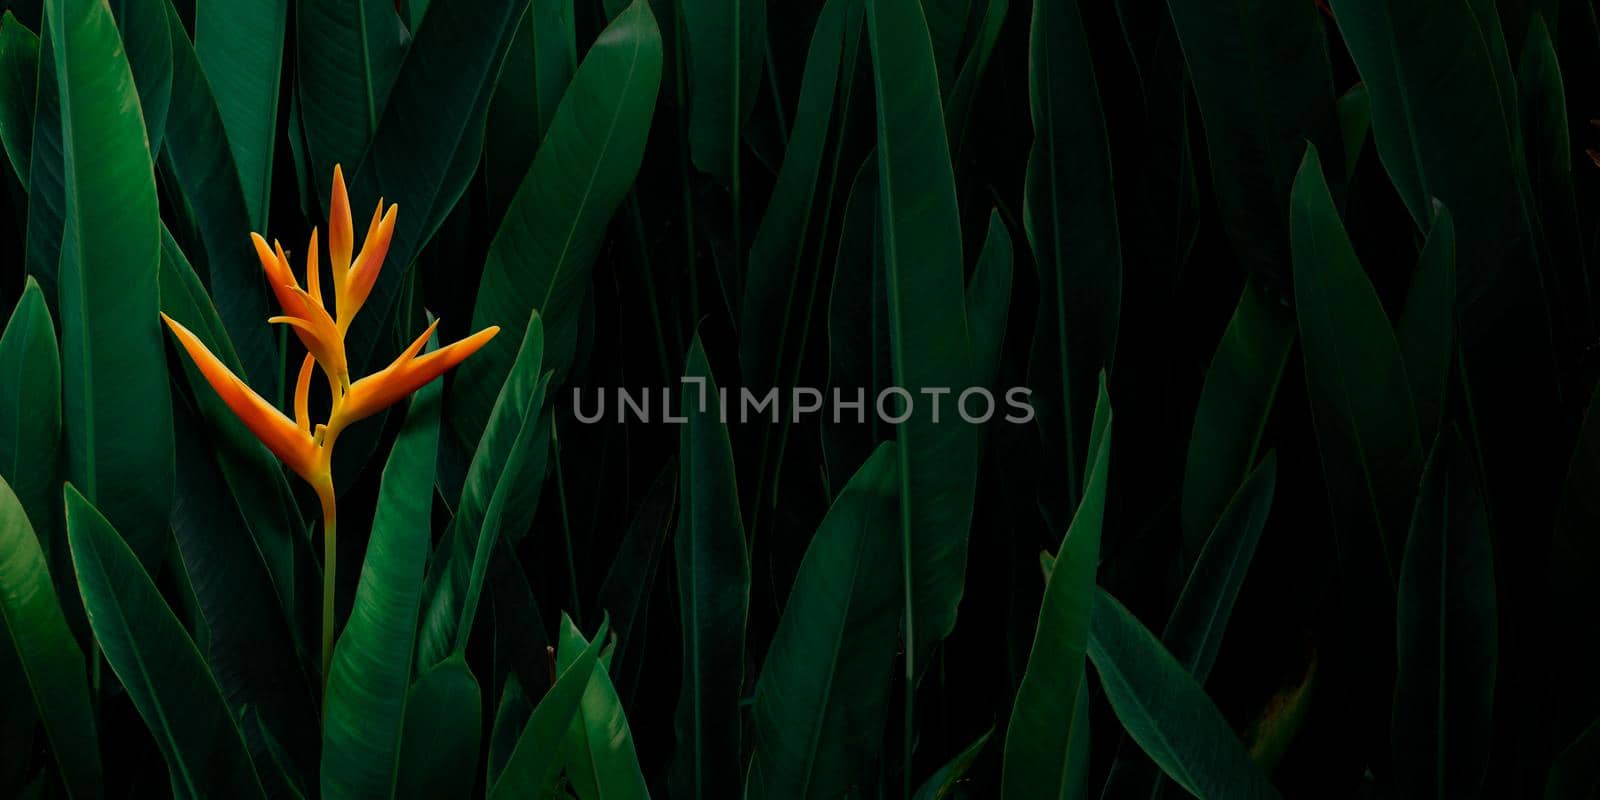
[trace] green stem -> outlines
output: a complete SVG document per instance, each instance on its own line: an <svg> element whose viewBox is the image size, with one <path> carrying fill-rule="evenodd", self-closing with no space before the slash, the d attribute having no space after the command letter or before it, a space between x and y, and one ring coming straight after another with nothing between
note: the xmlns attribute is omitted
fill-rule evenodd
<svg viewBox="0 0 1600 800"><path fill-rule="evenodd" d="M327 484L316 488L321 501L324 523L324 554L322 598L321 645L322 686L325 695L330 672L334 640L334 605L337 552L336 511L335 494L330 480Z"/></svg>

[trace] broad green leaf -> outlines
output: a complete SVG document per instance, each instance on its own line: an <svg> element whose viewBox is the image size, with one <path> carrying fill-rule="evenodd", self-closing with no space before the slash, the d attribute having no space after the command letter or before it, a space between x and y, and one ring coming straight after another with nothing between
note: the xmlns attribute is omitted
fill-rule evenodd
<svg viewBox="0 0 1600 800"><path fill-rule="evenodd" d="M350 616L335 648L324 699L321 783L324 797L390 797L399 768L400 749L423 580L431 537L430 525L435 465L438 447L441 383L437 381L417 392L384 470L372 530Z"/></svg>
<svg viewBox="0 0 1600 800"><path fill-rule="evenodd" d="M569 754L565 769L581 800L630 800L649 797L627 720L606 668L607 657L602 655L592 669L591 678L584 690L577 714L568 728ZM568 616L564 615L556 667L563 672L576 665L591 646ZM602 640L605 630L604 621L595 638L597 642ZM738 765L729 765L734 772L729 778L737 779ZM578 769L586 770L585 774L573 774Z"/></svg>
<svg viewBox="0 0 1600 800"><path fill-rule="evenodd" d="M245 370L239 374L267 398L277 397L283 369L275 336L263 320L277 311L249 237L251 229L268 236L268 230L254 226L238 168L229 147L218 95L213 90L175 9L168 5L173 53L173 92L162 172L171 176L194 213L199 241L191 245L189 254L197 263L196 272L202 276ZM299 253L303 244L291 240L285 248Z"/></svg>
<svg viewBox="0 0 1600 800"><path fill-rule="evenodd" d="M168 766L174 795L181 797L264 797L241 734L212 675L186 631L116 529L73 485L65 488L67 530L82 597L99 646L156 741Z"/></svg>
<svg viewBox="0 0 1600 800"><path fill-rule="evenodd" d="M915 683L930 648L952 631L964 583L968 535L977 470L977 431L973 426L934 423L934 402L923 390L972 386L974 374L965 310L962 250L954 182L945 134L938 83L929 36L916 0L867 0L867 15L877 110L877 168L891 363L894 383L915 395L914 413L898 429L902 507L901 544L906 599L907 686Z"/></svg>
<svg viewBox="0 0 1600 800"><path fill-rule="evenodd" d="M558 757L561 744L577 715L595 675L600 651L605 642L607 627L603 624L592 642L572 659L540 701L519 736L503 771L487 793L490 798L519 798L544 796L555 781L561 763ZM563 632L569 623L564 616Z"/></svg>
<svg viewBox="0 0 1600 800"><path fill-rule="evenodd" d="M825 237L839 157L823 182L826 150L837 134L832 129L844 49L856 50L857 39L846 32L859 33L859 7L851 0L830 0L823 5L807 52L794 124L775 187L752 242L741 310L740 362L746 384L752 387L788 386L803 354L817 281L822 270L810 268L807 256L822 249L819 241ZM848 102L848 75L843 101Z"/></svg>
<svg viewBox="0 0 1600 800"><path fill-rule="evenodd" d="M489 207L488 219L497 224L520 186L577 66L573 0L536 0L520 20L502 66L488 113L484 147L484 178Z"/></svg>
<svg viewBox="0 0 1600 800"><path fill-rule="evenodd" d="M469 796L476 782L481 730L481 695L478 683L461 654L457 653L422 672L409 689L405 706L405 718L398 770L395 777L393 797L403 800L430 800L440 798Z"/></svg>
<svg viewBox="0 0 1600 800"><path fill-rule="evenodd" d="M14 172L24 187L28 187L40 52L39 37L22 25L8 9L0 20L0 142Z"/></svg>
<svg viewBox="0 0 1600 800"><path fill-rule="evenodd" d="M871 769L882 748L900 615L896 537L899 518L896 445L885 442L840 491L806 550L760 672L753 701L754 753L745 788L748 798L837 798L872 781Z"/></svg>
<svg viewBox="0 0 1600 800"><path fill-rule="evenodd" d="M224 435L207 430L204 401L192 403L179 388L174 395L176 464L175 499L171 520L181 573L185 575L192 599L185 599L192 621L206 631L196 642L242 732L253 762L263 767L259 774L269 794L279 794L283 780L271 767L276 761L268 740L285 743L282 769L297 781L317 771L318 704L309 679L300 659L294 624L274 587L273 576L241 508L264 511L271 484L251 488L263 497L259 506L244 506L226 481L230 466L220 466L233 448ZM309 566L305 581L313 585L320 576ZM209 386L195 386L196 398L212 392ZM302 545L301 556L311 565L309 553ZM286 548L284 556L292 559L295 551ZM174 375L175 386L185 380Z"/></svg>
<svg viewBox="0 0 1600 800"><path fill-rule="evenodd" d="M766 26L766 4L758 0L679 0L676 5L685 39L683 68L687 85L687 132L692 160L697 168L731 184L736 198L739 191L739 167L743 126L754 106L765 62Z"/></svg>
<svg viewBox="0 0 1600 800"><path fill-rule="evenodd" d="M1077 3L1035 3L1030 26L1029 100L1035 136L1024 180L1023 226L1038 269L1039 302L1029 373L1039 425L1045 440L1045 467L1063 478L1057 485L1067 513L1078 505L1094 453L1086 438L1097 391L1097 375L1110 368L1115 350L1122 291L1122 259L1112 180L1111 157L1087 33Z"/></svg>
<svg viewBox="0 0 1600 800"><path fill-rule="evenodd" d="M1387 316L1351 245L1326 184L1316 149L1308 147L1291 197L1293 260L1296 306L1310 401L1335 527L1339 532L1343 557L1354 564L1366 563L1372 577L1392 583L1422 459L1410 384L1402 354Z"/></svg>
<svg viewBox="0 0 1600 800"><path fill-rule="evenodd" d="M194 50L215 93L227 143L236 163L252 227L261 232L267 228L277 127L280 84L288 19L288 0L231 0L195 4Z"/></svg>
<svg viewBox="0 0 1600 800"><path fill-rule="evenodd" d="M1088 650L1112 709L1128 734L1172 779L1199 800L1275 799L1279 796L1200 685L1130 612L1103 590L1096 592Z"/></svg>
<svg viewBox="0 0 1600 800"><path fill-rule="evenodd" d="M0 337L0 406L0 475L15 492L47 551L58 525L59 506L56 499L61 428L61 377L55 330L38 283L30 278Z"/></svg>
<svg viewBox="0 0 1600 800"><path fill-rule="evenodd" d="M1453 429L1442 432L1424 472L1400 571L1397 604L1398 671L1395 684L1392 735L1396 784L1410 799L1476 797L1490 763L1497 648L1497 616L1494 551L1484 502L1477 486L1478 472L1459 433Z"/></svg>
<svg viewBox="0 0 1600 800"><path fill-rule="evenodd" d="M6 481L0 478L0 617L9 636L0 646L15 653L62 778L70 794L77 797L98 797L102 790L102 772L84 656L68 627L46 563L46 556L18 498ZM25 715L23 709L7 709L7 714Z"/></svg>
<svg viewBox="0 0 1600 800"><path fill-rule="evenodd" d="M172 424L159 317L160 228L152 162L139 115L124 112L139 107L139 100L109 7L94 0L47 0L45 7L60 100L67 214L62 238L59 295L62 335L66 473L108 515L147 566L157 565L165 550L173 473Z"/></svg>
<svg viewBox="0 0 1600 800"><path fill-rule="evenodd" d="M223 402L186 356L178 358L202 418L206 421L218 469L240 512L239 523L246 528L269 572L280 603L293 624L297 581L314 587L319 578L296 573L296 553L307 551L304 524L283 470L274 456L251 434ZM240 363L223 323L198 277L169 233L163 228L160 282L162 311L190 330L230 369L239 371Z"/></svg>
<svg viewBox="0 0 1600 800"><path fill-rule="evenodd" d="M1396 327L1396 335L1403 355L1417 413L1420 441L1433 441L1445 411L1450 372L1454 353L1456 320L1455 247L1456 236L1453 220L1448 210L1438 204L1429 232L1412 277L1405 308Z"/></svg>
<svg viewBox="0 0 1600 800"><path fill-rule="evenodd" d="M1212 359L1199 400L1184 473L1182 513L1186 559L1191 561L1199 552L1227 504L1257 460L1262 437L1297 334L1292 311L1266 291L1256 279L1247 282L1239 302Z"/></svg>
<svg viewBox="0 0 1600 800"><path fill-rule="evenodd" d="M857 172L844 207L828 310L829 383L832 390L848 401L856 391L863 403L872 403L892 381L885 276L882 255L876 159L869 156ZM843 414L837 423L829 416L823 422L824 455L828 472L835 483L841 482L866 462L879 443L893 437L893 429L865 408L855 419Z"/></svg>
<svg viewBox="0 0 1600 800"><path fill-rule="evenodd" d="M147 134L148 148L153 155L159 152L162 144L170 104L173 75L173 48L165 12L168 0L109 0L110 7L121 35L122 43L134 76Z"/></svg>
<svg viewBox="0 0 1600 800"><path fill-rule="evenodd" d="M1082 499L1050 570L1027 667L1018 690L1005 738L1002 789L1005 798L1086 798L1089 728L1086 713L1086 656L1103 524L1110 457L1111 406L1102 380L1096 415L1106 414L1106 431L1095 449Z"/></svg>
<svg viewBox="0 0 1600 800"><path fill-rule="evenodd" d="M520 337L528 309L536 309L543 318L547 339L546 366L556 372L555 383L559 385L571 367L578 337L579 313L593 263L609 221L638 173L661 75L661 38L647 0L637 0L610 24L587 53L551 123L549 131L489 248L473 316L474 329L499 324L505 331L461 366L453 388L449 422L460 442L476 441L488 417L491 397L509 369L514 354L511 343Z"/></svg>
<svg viewBox="0 0 1600 800"><path fill-rule="evenodd" d="M726 426L718 417L718 388L697 335L687 354L679 414L687 419L680 431L681 496L674 545L683 649L682 681L675 719L677 750L670 770L674 794L689 797L737 796L741 772L739 707L745 670L744 651L752 571L740 511L735 464Z"/></svg>
<svg viewBox="0 0 1600 800"><path fill-rule="evenodd" d="M315 185L328 185L334 165L343 164L348 171L361 159L379 126L402 58L406 56L404 30L393 3L376 0L307 0L295 4L297 90ZM250 33L264 49L271 46L273 3L264 3L254 12L262 18ZM244 23L235 11L228 12L236 24ZM258 71L253 77L262 82L268 76ZM257 71L268 62L256 60ZM265 87L252 87L252 93Z"/></svg>
<svg viewBox="0 0 1600 800"><path fill-rule="evenodd" d="M975 369L974 387L993 387L999 369L1011 302L1013 251L1010 235L997 210L991 210L987 235L976 266L965 290L965 301L973 345Z"/></svg>
<svg viewBox="0 0 1600 800"><path fill-rule="evenodd" d="M651 486L629 527L599 591L598 605L612 621L617 643L614 653L612 673L620 695L625 704L630 704L640 676L644 659L649 606L661 556L666 544L678 493L678 472L675 460L664 467Z"/></svg>
<svg viewBox="0 0 1600 800"><path fill-rule="evenodd" d="M526 530L536 511L546 472L549 418L542 414L549 374L543 374L544 339L542 322L536 312L526 330L514 365L500 391L488 425L471 459L462 496L451 525L434 556L435 565L429 576L430 594L420 639L418 665L424 669L442 660L449 652L465 650L481 595L491 555L500 539Z"/></svg>
<svg viewBox="0 0 1600 800"><path fill-rule="evenodd" d="M977 760L995 731L991 728L949 762L928 778L914 796L915 800L943 800L951 796L972 766Z"/></svg>
<svg viewBox="0 0 1600 800"><path fill-rule="evenodd" d="M1269 285L1282 287L1288 271L1289 221L1284 204L1308 137L1324 152L1339 152L1332 76L1324 30L1315 4L1266 0L1220 3L1209 0L1167 0L1203 122L1218 211L1235 253L1249 272L1268 278Z"/></svg>
<svg viewBox="0 0 1600 800"><path fill-rule="evenodd" d="M364 372L388 363L397 344L388 339L402 285L408 283L412 263L458 202L481 161L485 118L503 57L528 0L434 0L425 23L416 30L373 138L358 168L348 171L352 209L372 208L380 197L401 206L387 258L361 316L351 326L347 344L352 365ZM327 185L327 172L320 172L312 177L319 196ZM523 305L514 316L518 325L526 318L529 306ZM519 340L520 330L510 332L509 341ZM495 392L499 382L484 391ZM313 165L321 157L312 152Z"/></svg>

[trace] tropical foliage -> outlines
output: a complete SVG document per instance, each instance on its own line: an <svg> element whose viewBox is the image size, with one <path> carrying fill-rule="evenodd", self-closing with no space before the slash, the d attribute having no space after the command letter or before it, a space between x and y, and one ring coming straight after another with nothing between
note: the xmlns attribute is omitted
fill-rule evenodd
<svg viewBox="0 0 1600 800"><path fill-rule="evenodd" d="M1589 0L821 0L0 0L0 797L719 798L1595 797L1600 790L1600 305L1589 263L1600 264L1600 28ZM1027 400L1025 420L958 416L972 390ZM915 409L888 420L873 399L900 389ZM741 414L743 399L777 389L775 409Z"/></svg>

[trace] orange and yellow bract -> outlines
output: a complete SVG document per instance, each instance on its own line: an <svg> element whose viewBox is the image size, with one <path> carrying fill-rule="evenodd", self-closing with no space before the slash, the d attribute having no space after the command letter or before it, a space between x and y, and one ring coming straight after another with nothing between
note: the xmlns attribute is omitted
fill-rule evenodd
<svg viewBox="0 0 1600 800"><path fill-rule="evenodd" d="M332 450L339 434L352 424L387 408L469 357L500 331L492 326L448 346L419 355L437 325L436 321L387 367L352 383L343 340L353 319L368 298L388 252L398 207L379 200L359 254L352 259L354 236L349 202L341 169L335 165L327 240L333 304L330 314L320 282L318 232L313 228L307 248L305 287L296 279L282 246L252 232L256 252L283 313L267 321L289 325L307 351L298 374L294 397L294 419L290 419L236 376L190 331L163 313L162 318L208 382L241 422L274 454L315 489L323 507L325 541L323 637L324 675L331 655L336 506L331 467ZM314 366L319 366L327 378L332 405L327 422L313 426L309 418L309 388Z"/></svg>

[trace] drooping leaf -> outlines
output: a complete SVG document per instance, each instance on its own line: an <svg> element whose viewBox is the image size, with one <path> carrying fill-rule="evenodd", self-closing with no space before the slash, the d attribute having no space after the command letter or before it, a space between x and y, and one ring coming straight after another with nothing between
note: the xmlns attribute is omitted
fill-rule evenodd
<svg viewBox="0 0 1600 800"><path fill-rule="evenodd" d="M504 769L489 791L489 798L515 798L539 796L552 786L561 765L558 755L560 746L577 714L597 671L599 654L605 642L606 628L603 623L592 643L582 649L560 673L555 682L539 702L518 738Z"/></svg>
<svg viewBox="0 0 1600 800"><path fill-rule="evenodd" d="M59 288L62 335L66 473L121 531L147 567L157 564L164 553L173 474L172 423L159 318L160 228L152 163L140 117L123 110L140 107L137 92L109 6L90 0L50 0L45 5L60 103L65 171L65 213Z"/></svg>
<svg viewBox="0 0 1600 800"><path fill-rule="evenodd" d="M898 472L895 444L885 442L841 490L806 550L760 672L753 701L754 752L745 788L747 797L835 798L869 782L871 765L882 747L894 662L896 633L901 613L897 583Z"/></svg>
<svg viewBox="0 0 1600 800"><path fill-rule="evenodd" d="M253 229L265 232L268 221L282 69L288 18L288 0L245 1L196 3L194 49L214 93L228 145L238 169L239 179ZM315 47L327 32L314 30L305 45ZM326 54L314 54L310 59L319 63ZM353 4L363 13L369 4ZM315 1L308 5L321 8Z"/></svg>
<svg viewBox="0 0 1600 800"><path fill-rule="evenodd" d="M73 796L96 797L103 791L101 765L84 655L68 627L39 541L24 508L6 480L0 478L0 620L9 636L0 646L15 654L31 695L33 709L7 709L7 715L31 718L36 710L67 789Z"/></svg>
<svg viewBox="0 0 1600 800"><path fill-rule="evenodd" d="M688 420L681 429L679 454L681 495L674 546L683 642L682 684L675 720L678 749L672 765L671 779L675 794L697 797L735 796L741 775L739 703L744 675L744 645L750 593L751 571L740 510L735 465L726 427L718 416L718 388L697 335L687 353L680 414Z"/></svg>
<svg viewBox="0 0 1600 800"><path fill-rule="evenodd" d="M167 763L174 795L182 797L265 797L240 732L200 652L120 534L72 484L66 486L66 526L83 600L98 644L157 743Z"/></svg>
<svg viewBox="0 0 1600 800"><path fill-rule="evenodd" d="M385 798L391 795L397 773L422 585L431 536L429 525L438 445L441 385L438 381L417 392L385 467L370 538L350 617L335 647L324 699L321 783L324 796Z"/></svg>
<svg viewBox="0 0 1600 800"><path fill-rule="evenodd" d="M1196 681L1128 610L1101 589L1095 598L1088 650L1111 706L1127 733L1174 781L1200 800L1247 798L1276 798L1280 796L1255 764L1227 722Z"/></svg>
<svg viewBox="0 0 1600 800"><path fill-rule="evenodd" d="M462 366L455 383L449 418L451 428L461 442L476 441L488 417L492 395L509 369L514 355L510 343L519 339L528 309L536 309L543 317L547 339L546 367L555 371L558 386L571 367L578 336L579 312L593 262L609 219L632 184L638 170L655 103L661 72L661 38L647 0L637 0L611 23L587 53L551 123L549 130L489 249L473 315L474 328L499 324L505 331Z"/></svg>
<svg viewBox="0 0 1600 800"><path fill-rule="evenodd" d="M1248 281L1209 366L1198 404L1184 472L1182 516L1186 557L1191 561L1200 550L1230 498L1257 460L1260 442L1296 336L1293 312L1255 281Z"/></svg>
<svg viewBox="0 0 1600 800"><path fill-rule="evenodd" d="M1110 368L1116 344L1122 289L1122 263L1109 148L1089 43L1077 3L1035 3L1031 20L1029 90L1031 115L1036 133L1025 176L1023 220L1039 276L1039 305L1029 375L1049 469L1062 476L1064 514L1078 505L1094 453L1086 438L1096 395L1097 375Z"/></svg>
<svg viewBox="0 0 1600 800"><path fill-rule="evenodd" d="M1110 459L1111 406L1102 380L1096 415L1106 417L1105 429L1092 458L1082 499L1050 570L1027 667L1017 693L1005 739L1002 791L1006 798L1050 797L1083 799L1086 795L1089 726L1086 711L1086 656L1093 607Z"/></svg>

